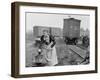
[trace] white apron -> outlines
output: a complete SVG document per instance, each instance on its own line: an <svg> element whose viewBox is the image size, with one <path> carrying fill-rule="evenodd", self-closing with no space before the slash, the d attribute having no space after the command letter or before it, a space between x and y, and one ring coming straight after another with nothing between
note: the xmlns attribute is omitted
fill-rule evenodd
<svg viewBox="0 0 100 80"><path fill-rule="evenodd" d="M46 62L47 60L47 65L52 66L56 65L57 63L58 65L57 53L56 55L56 50L55 46L49 50L45 49L42 49L42 54L44 55Z"/></svg>

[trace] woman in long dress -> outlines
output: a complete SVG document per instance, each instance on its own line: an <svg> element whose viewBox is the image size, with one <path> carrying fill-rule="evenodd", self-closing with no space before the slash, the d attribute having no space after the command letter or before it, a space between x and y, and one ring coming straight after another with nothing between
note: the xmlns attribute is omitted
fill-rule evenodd
<svg viewBox="0 0 100 80"><path fill-rule="evenodd" d="M58 61L55 47L56 42L55 41L54 37L51 35L49 35L48 30L44 30L43 33L43 35L41 37L41 43L45 45L44 46L42 49L42 54L44 55L47 65L52 66L56 65L57 63L58 65Z"/></svg>

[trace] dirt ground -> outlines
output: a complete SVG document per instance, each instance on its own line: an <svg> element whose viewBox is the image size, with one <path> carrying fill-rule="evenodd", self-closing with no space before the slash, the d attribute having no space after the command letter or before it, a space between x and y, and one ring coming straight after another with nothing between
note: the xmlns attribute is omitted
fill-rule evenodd
<svg viewBox="0 0 100 80"><path fill-rule="evenodd" d="M56 39L56 48L58 60L58 64L55 66L68 65L77 65L77 62L81 61L84 59L77 54L71 51L69 45L66 45L64 41L62 40L64 39L58 38L60 39ZM34 47L35 41L29 40L27 40L26 45L26 67L32 67L33 66L34 58L38 53L37 54L37 49L38 48Z"/></svg>

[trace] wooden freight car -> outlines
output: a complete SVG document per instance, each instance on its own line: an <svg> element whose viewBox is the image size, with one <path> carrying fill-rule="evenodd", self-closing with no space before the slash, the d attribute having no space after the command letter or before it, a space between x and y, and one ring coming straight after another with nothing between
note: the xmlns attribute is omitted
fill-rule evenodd
<svg viewBox="0 0 100 80"><path fill-rule="evenodd" d="M62 36L62 32L61 28L48 27L44 26L34 26L33 29L34 35L35 37L39 37L43 35L43 30L48 30L50 34L51 35L57 37L61 37Z"/></svg>
<svg viewBox="0 0 100 80"><path fill-rule="evenodd" d="M34 26L33 28L33 32L35 37L41 37L43 34L43 30L47 30L50 31L50 28L49 27L41 26Z"/></svg>
<svg viewBox="0 0 100 80"><path fill-rule="evenodd" d="M56 28L50 27L50 34L54 36L55 37L59 37L57 38L62 37L62 29L60 28Z"/></svg>
<svg viewBox="0 0 100 80"><path fill-rule="evenodd" d="M67 44L69 43L73 43L76 44L78 39L80 36L80 23L81 21L77 19L71 18L67 18L69 19L64 19L63 31L63 35L64 39Z"/></svg>

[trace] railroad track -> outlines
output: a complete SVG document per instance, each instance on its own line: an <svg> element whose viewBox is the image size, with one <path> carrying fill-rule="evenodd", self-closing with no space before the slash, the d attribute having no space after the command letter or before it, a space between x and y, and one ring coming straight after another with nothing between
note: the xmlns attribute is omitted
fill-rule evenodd
<svg viewBox="0 0 100 80"><path fill-rule="evenodd" d="M79 56L84 59L86 55L86 53L87 51L75 45L68 45L68 47L71 51Z"/></svg>

